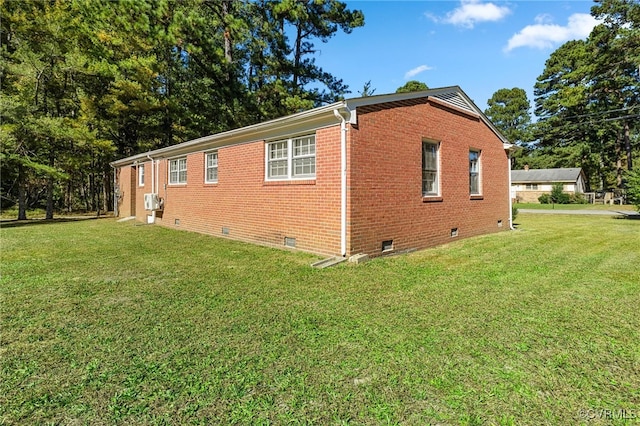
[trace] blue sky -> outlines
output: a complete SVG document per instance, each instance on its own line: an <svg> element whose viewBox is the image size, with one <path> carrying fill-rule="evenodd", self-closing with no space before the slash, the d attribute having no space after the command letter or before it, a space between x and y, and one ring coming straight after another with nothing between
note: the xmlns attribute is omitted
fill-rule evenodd
<svg viewBox="0 0 640 426"><path fill-rule="evenodd" d="M362 10L365 16L365 26L354 30L351 34L339 33L327 43L317 42L316 63L326 71L343 80L353 92L346 97L359 97L365 83L370 80L376 94L391 93L411 79L424 82L431 88L459 85L482 110L486 109L488 100L498 89L519 87L525 90L533 107L533 87L551 53L567 40L586 38L596 22L589 14L593 1L494 1L474 0L442 1L345 1L348 8Z"/></svg>

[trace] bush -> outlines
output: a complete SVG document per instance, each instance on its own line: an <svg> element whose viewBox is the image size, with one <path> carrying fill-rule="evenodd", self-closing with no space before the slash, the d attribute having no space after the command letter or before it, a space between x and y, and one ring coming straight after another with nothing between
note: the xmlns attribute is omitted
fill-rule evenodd
<svg viewBox="0 0 640 426"><path fill-rule="evenodd" d="M583 194L569 194L569 204L587 204L588 202L586 198L585 198Z"/></svg>
<svg viewBox="0 0 640 426"><path fill-rule="evenodd" d="M563 184L559 183L558 184L554 184L551 193L551 201L556 204L568 204L570 199L568 194L564 193L563 190Z"/></svg>
<svg viewBox="0 0 640 426"><path fill-rule="evenodd" d="M587 202L586 198L581 194L568 194L563 191L563 184L555 184L552 189L552 192L549 194L543 194L538 197L538 201L542 204L586 204Z"/></svg>
<svg viewBox="0 0 640 426"><path fill-rule="evenodd" d="M515 221L516 218L518 214L518 208L513 205L512 206L512 222Z"/></svg>
<svg viewBox="0 0 640 426"><path fill-rule="evenodd" d="M542 204L549 204L552 202L551 195L549 194L542 194L542 195L538 197L538 201Z"/></svg>

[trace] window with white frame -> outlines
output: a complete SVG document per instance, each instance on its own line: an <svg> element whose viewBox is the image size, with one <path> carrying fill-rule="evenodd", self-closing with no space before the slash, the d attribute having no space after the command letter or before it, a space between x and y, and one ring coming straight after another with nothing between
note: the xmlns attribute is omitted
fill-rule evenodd
<svg viewBox="0 0 640 426"><path fill-rule="evenodd" d="M205 160L206 169L205 172L205 183L214 183L218 182L218 152L216 151L206 153Z"/></svg>
<svg viewBox="0 0 640 426"><path fill-rule="evenodd" d="M526 184L525 187L526 190L538 190L538 184Z"/></svg>
<svg viewBox="0 0 640 426"><path fill-rule="evenodd" d="M469 150L469 173L470 195L480 195L480 150Z"/></svg>
<svg viewBox="0 0 640 426"><path fill-rule="evenodd" d="M187 184L187 164L186 157L181 158L171 159L169 161L169 184Z"/></svg>
<svg viewBox="0 0 640 426"><path fill-rule="evenodd" d="M139 186L144 186L145 184L145 167L142 163L141 165L138 165L138 182Z"/></svg>
<svg viewBox="0 0 640 426"><path fill-rule="evenodd" d="M438 143L423 141L422 146L422 190L423 196L437 196L439 193L439 161L438 157L439 147Z"/></svg>
<svg viewBox="0 0 640 426"><path fill-rule="evenodd" d="M316 168L316 152L315 135L306 136L271 142L266 145L266 179L271 180L294 179L302 179L315 178Z"/></svg>

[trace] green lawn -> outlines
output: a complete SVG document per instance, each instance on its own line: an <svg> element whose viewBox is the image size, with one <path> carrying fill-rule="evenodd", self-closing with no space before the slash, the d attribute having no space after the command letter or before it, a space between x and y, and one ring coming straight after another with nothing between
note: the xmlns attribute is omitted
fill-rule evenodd
<svg viewBox="0 0 640 426"><path fill-rule="evenodd" d="M623 205L617 204L613 205L607 204L551 204L529 203L514 203L514 206L519 209L552 209L575 210L602 210L625 211L632 211L636 210L634 206L629 204Z"/></svg>
<svg viewBox="0 0 640 426"><path fill-rule="evenodd" d="M457 241L443 247L376 260L357 266L348 263L319 271L308 266L319 258L303 253L258 247L197 234L104 219L3 224L1 232L2 255L0 359L0 424L407 424L494 424L498 425L633 424L640 416L640 222L606 217L519 214L517 231Z"/></svg>

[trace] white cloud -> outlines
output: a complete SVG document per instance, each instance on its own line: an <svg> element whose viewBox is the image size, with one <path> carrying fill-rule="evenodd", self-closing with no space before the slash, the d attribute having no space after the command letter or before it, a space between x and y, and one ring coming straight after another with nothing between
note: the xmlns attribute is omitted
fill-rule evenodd
<svg viewBox="0 0 640 426"><path fill-rule="evenodd" d="M478 0L462 0L460 6L447 14L444 18L439 19L431 15L426 15L438 22L442 22L471 29L477 22L488 22L499 21L512 12L507 6L499 6L493 3L483 3Z"/></svg>
<svg viewBox="0 0 640 426"><path fill-rule="evenodd" d="M550 19L548 15L539 15L535 20L536 24L527 26L510 38L507 45L504 50L507 52L520 47L528 47L542 49L549 49L570 40L583 39L587 37L595 26L600 22L588 14L577 13L569 16L567 26L562 26L550 23Z"/></svg>
<svg viewBox="0 0 640 426"><path fill-rule="evenodd" d="M534 20L536 23L541 25L546 24L550 24L554 21L552 15L548 14L544 13L546 14L540 14L535 17Z"/></svg>
<svg viewBox="0 0 640 426"><path fill-rule="evenodd" d="M425 71L433 69L432 67L425 65L421 65L417 67L410 70L406 72L404 77L406 81L407 80Z"/></svg>

